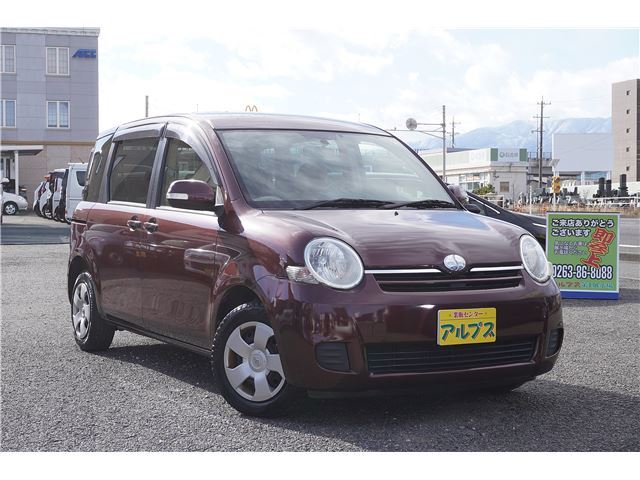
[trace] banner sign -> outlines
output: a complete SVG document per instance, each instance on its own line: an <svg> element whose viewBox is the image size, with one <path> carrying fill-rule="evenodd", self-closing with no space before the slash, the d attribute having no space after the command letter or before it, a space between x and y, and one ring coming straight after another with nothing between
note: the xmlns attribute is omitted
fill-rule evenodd
<svg viewBox="0 0 640 480"><path fill-rule="evenodd" d="M553 275L564 299L565 298L619 299L619 247L619 213L591 213L547 212L547 226L546 251L548 259L553 265Z"/></svg>

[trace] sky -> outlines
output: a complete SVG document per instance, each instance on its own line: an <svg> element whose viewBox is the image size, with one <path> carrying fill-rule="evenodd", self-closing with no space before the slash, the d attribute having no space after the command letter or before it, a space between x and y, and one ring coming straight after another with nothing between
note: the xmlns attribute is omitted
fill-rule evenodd
<svg viewBox="0 0 640 480"><path fill-rule="evenodd" d="M546 112L554 118L611 116L610 83L640 77L639 29L573 29L506 28L522 21L494 20L493 28L441 27L411 20L411 4L402 12L386 9L383 3L367 2L376 18L365 18L356 8L347 19L339 2L294 2L284 23L274 10L248 3L245 10L198 9L188 0L179 3L159 3L156 13L143 2L112 2L113 7L91 13L84 2L61 2L68 7L56 22L61 10L39 11L27 1L16 4L2 26L43 26L88 26L101 28L98 54L100 74L100 129L144 116L144 98L149 95L150 115L197 111L244 111L247 105L255 105L260 112L289 113L330 117L365 122L385 128L403 128L408 116L429 124L442 121L442 105L446 105L449 121L454 116L459 134L479 127L500 125L515 120L528 120L539 110L536 104L542 96L551 103ZM461 22L473 26L473 12L467 11Z"/></svg>

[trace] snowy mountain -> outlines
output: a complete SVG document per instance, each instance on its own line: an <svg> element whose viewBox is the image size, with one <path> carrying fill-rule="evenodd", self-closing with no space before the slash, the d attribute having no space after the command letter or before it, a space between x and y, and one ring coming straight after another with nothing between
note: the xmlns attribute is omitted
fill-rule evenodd
<svg viewBox="0 0 640 480"><path fill-rule="evenodd" d="M501 126L480 128L464 133L455 136L455 148L485 148L489 147L506 148L526 148L533 152L536 148L536 134L531 132L537 128L533 121L524 121L518 120ZM611 132L611 118L567 118L569 119L551 120L545 121L545 126L543 151L551 152L551 139L553 133L604 133ZM411 137L401 136L411 147L419 149L426 149L441 148L442 144L438 139L418 134L409 134ZM446 144L450 145L450 138Z"/></svg>

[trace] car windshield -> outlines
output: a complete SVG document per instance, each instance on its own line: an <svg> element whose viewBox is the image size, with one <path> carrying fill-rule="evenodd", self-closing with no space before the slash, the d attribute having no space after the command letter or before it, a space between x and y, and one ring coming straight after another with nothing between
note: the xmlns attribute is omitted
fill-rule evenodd
<svg viewBox="0 0 640 480"><path fill-rule="evenodd" d="M219 133L246 199L254 207L268 209L339 208L380 208L385 205L397 204L411 208L457 208L449 194L431 171L402 144L393 137L369 134L333 132L285 130L224 130Z"/></svg>

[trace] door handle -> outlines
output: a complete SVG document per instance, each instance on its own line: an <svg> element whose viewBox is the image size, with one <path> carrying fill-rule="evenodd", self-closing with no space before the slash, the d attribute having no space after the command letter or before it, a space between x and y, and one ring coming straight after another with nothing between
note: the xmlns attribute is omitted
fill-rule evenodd
<svg viewBox="0 0 640 480"><path fill-rule="evenodd" d="M133 231L142 228L143 223L136 218L138 217L133 217L132 219L128 220L127 221L127 225L129 229Z"/></svg>
<svg viewBox="0 0 640 480"><path fill-rule="evenodd" d="M157 221L155 218L150 218L149 221L143 223L144 227L147 232L152 233L158 230L158 226Z"/></svg>

